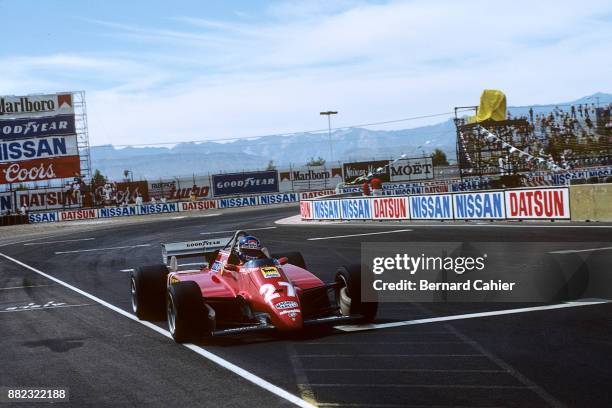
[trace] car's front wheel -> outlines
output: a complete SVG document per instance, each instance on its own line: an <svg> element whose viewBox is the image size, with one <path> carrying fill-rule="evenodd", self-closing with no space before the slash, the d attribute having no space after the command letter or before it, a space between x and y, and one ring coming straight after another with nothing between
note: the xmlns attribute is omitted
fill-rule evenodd
<svg viewBox="0 0 612 408"><path fill-rule="evenodd" d="M378 307L378 302L363 302L361 298L361 269L360 265L350 265L338 267L335 280L336 284L336 298L341 314L345 316L361 315L363 321L368 323L374 321Z"/></svg>
<svg viewBox="0 0 612 408"><path fill-rule="evenodd" d="M205 304L203 300L201 291L197 283L190 281L172 283L168 288L166 306L168 326L170 332L175 341L180 342L187 342L197 340L205 334L210 333L211 329L209 308Z"/></svg>

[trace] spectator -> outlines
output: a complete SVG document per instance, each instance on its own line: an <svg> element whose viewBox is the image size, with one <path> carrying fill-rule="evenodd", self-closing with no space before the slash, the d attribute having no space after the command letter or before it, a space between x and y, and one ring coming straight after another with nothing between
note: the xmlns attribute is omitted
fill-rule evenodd
<svg viewBox="0 0 612 408"><path fill-rule="evenodd" d="M381 196L382 194L382 184L381 180L377 177L375 176L370 182L372 190L372 195L375 196Z"/></svg>
<svg viewBox="0 0 612 408"><path fill-rule="evenodd" d="M365 180L363 184L362 183L362 188L363 196L370 196L370 188L368 180Z"/></svg>
<svg viewBox="0 0 612 408"><path fill-rule="evenodd" d="M135 202L137 206L139 206L143 205L143 198L138 192Z"/></svg>
<svg viewBox="0 0 612 408"><path fill-rule="evenodd" d="M23 204L20 209L20 214L23 215L27 215L28 211L28 208L26 204Z"/></svg>

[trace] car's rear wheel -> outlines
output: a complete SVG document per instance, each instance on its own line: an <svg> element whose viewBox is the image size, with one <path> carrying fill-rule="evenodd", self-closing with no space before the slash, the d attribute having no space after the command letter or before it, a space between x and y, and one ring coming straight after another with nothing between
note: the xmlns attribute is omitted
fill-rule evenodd
<svg viewBox="0 0 612 408"><path fill-rule="evenodd" d="M185 281L171 284L168 288L166 306L168 325L171 334L175 341L180 342L194 341L211 332L210 315L206 312L210 309L204 304L201 291L197 283L190 281Z"/></svg>
<svg viewBox="0 0 612 408"><path fill-rule="evenodd" d="M357 264L338 267L335 280L336 284L336 297L341 314L345 316L361 315L364 322L372 322L375 318L378 307L378 302L363 302L361 299L361 266Z"/></svg>
<svg viewBox="0 0 612 408"><path fill-rule="evenodd" d="M131 289L132 308L137 317L144 320L163 320L165 317L165 300L166 282L169 271L164 264L139 267L132 272L130 279Z"/></svg>
<svg viewBox="0 0 612 408"><path fill-rule="evenodd" d="M288 258L288 262L289 264L297 266L303 269L307 269L305 261L301 253L297 251L281 253L271 255L272 258L277 259L284 257Z"/></svg>

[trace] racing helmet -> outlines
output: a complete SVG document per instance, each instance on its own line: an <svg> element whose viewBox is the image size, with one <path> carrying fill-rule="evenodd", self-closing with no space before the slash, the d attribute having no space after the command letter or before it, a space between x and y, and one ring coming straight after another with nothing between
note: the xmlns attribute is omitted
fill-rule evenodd
<svg viewBox="0 0 612 408"><path fill-rule="evenodd" d="M248 235L240 238L238 245L238 254L242 261L249 261L255 259L259 259L265 256L262 251L262 246L258 238Z"/></svg>

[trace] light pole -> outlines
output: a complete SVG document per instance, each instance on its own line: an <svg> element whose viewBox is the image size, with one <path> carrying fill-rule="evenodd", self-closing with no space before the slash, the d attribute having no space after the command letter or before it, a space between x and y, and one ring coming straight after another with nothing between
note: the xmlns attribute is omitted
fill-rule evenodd
<svg viewBox="0 0 612 408"><path fill-rule="evenodd" d="M332 166L333 158L333 148L331 136L331 115L335 115L339 113L336 111L326 111L324 112L320 112L320 115L326 115L328 119L328 133L330 152L330 166Z"/></svg>

